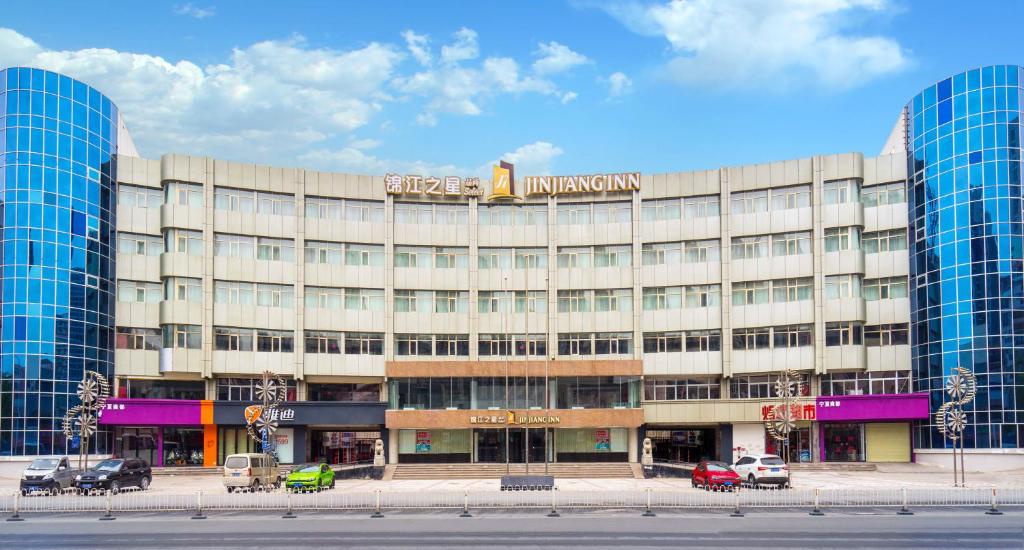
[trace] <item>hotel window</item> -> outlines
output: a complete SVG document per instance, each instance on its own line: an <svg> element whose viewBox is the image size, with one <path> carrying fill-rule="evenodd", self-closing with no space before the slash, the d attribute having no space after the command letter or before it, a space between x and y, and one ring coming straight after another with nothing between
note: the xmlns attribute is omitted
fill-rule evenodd
<svg viewBox="0 0 1024 550"><path fill-rule="evenodd" d="M687 197L683 199L683 218L687 219L709 217L716 217L720 215L720 199L719 195L708 195L704 196Z"/></svg>
<svg viewBox="0 0 1024 550"><path fill-rule="evenodd" d="M400 267L405 268L429 268L431 264L430 259L433 250L429 247L395 246L394 257L394 264L396 268Z"/></svg>
<svg viewBox="0 0 1024 550"><path fill-rule="evenodd" d="M682 201L678 198L667 199L647 200L642 202L641 210L642 220L647 221L680 220L682 210L681 205Z"/></svg>
<svg viewBox="0 0 1024 550"><path fill-rule="evenodd" d="M825 276L825 299L858 298L862 296L861 289L862 276L858 274L845 274L841 275Z"/></svg>
<svg viewBox="0 0 1024 550"><path fill-rule="evenodd" d="M825 346L832 346L855 345L862 345L862 337L863 327L861 323L857 322L828 322L825 328Z"/></svg>
<svg viewBox="0 0 1024 550"><path fill-rule="evenodd" d="M730 198L732 214L748 214L768 211L768 191L753 191L736 193L732 193Z"/></svg>
<svg viewBox="0 0 1024 550"><path fill-rule="evenodd" d="M770 346L770 330L767 328L748 328L746 329L734 329L732 339L734 350L745 350L768 349Z"/></svg>
<svg viewBox="0 0 1024 550"><path fill-rule="evenodd" d="M560 290L557 295L558 307L558 312L588 312L592 311L591 302L593 291L587 290Z"/></svg>
<svg viewBox="0 0 1024 550"><path fill-rule="evenodd" d="M262 352L289 353L293 351L294 332L290 331L270 330L257 329L257 351Z"/></svg>
<svg viewBox="0 0 1024 550"><path fill-rule="evenodd" d="M863 238L863 248L866 254L902 250L907 250L906 229L898 229L892 230L864 233Z"/></svg>
<svg viewBox="0 0 1024 550"><path fill-rule="evenodd" d="M203 189L202 185L186 183L177 181L169 181L164 185L165 199L165 204L198 207L204 207L203 193Z"/></svg>
<svg viewBox="0 0 1024 550"><path fill-rule="evenodd" d="M321 309L340 310L344 308L345 302L344 297L346 291L342 288L320 287L306 287L304 294L304 303L307 308Z"/></svg>
<svg viewBox="0 0 1024 550"><path fill-rule="evenodd" d="M254 210L256 195L255 191L248 191L237 189L219 187L215 187L214 197L215 209L251 214Z"/></svg>
<svg viewBox="0 0 1024 550"><path fill-rule="evenodd" d="M797 278L777 280L772 282L773 294L772 300L777 303L794 302L796 301L809 300L813 298L813 279L809 277L805 278Z"/></svg>
<svg viewBox="0 0 1024 550"><path fill-rule="evenodd" d="M769 243L769 236L750 236L748 237L734 237L732 240L732 259L754 259L768 257Z"/></svg>
<svg viewBox="0 0 1024 550"><path fill-rule="evenodd" d="M730 398L735 399L761 399L774 397L774 386L779 376L773 375L749 375L747 376L736 376L729 379L730 391ZM803 396L809 396L809 384L803 384Z"/></svg>
<svg viewBox="0 0 1024 550"><path fill-rule="evenodd" d="M625 312L632 311L632 289L604 289L594 290L594 299L595 311L600 312L605 312L618 311Z"/></svg>
<svg viewBox="0 0 1024 550"><path fill-rule="evenodd" d="M275 239L263 237L259 237L257 241L257 259L262 260L271 261L294 262L294 242L289 239Z"/></svg>
<svg viewBox="0 0 1024 550"><path fill-rule="evenodd" d="M547 300L546 291L529 291L529 297L526 291L515 291L514 295L515 299L515 313L541 313L547 311Z"/></svg>
<svg viewBox="0 0 1024 550"><path fill-rule="evenodd" d="M784 256L806 254L812 253L810 232L796 232L794 233L779 234L772 236L772 252L773 256Z"/></svg>
<svg viewBox="0 0 1024 550"><path fill-rule="evenodd" d="M468 268L468 248L460 247L437 247L433 249L434 259L434 267L441 269Z"/></svg>
<svg viewBox="0 0 1024 550"><path fill-rule="evenodd" d="M511 206L486 206L480 205L478 208L478 224L492 226L509 226L513 225L513 210L517 207Z"/></svg>
<svg viewBox="0 0 1024 550"><path fill-rule="evenodd" d="M524 205L522 206L514 207L514 214L513 221L515 226L537 226L546 228L547 224L547 216L548 210L546 205Z"/></svg>
<svg viewBox="0 0 1024 550"><path fill-rule="evenodd" d="M617 246L595 246L593 250L594 257L594 267L627 267L631 266L632 253L630 245L619 245Z"/></svg>
<svg viewBox="0 0 1024 550"><path fill-rule="evenodd" d="M490 313L504 313L511 312L512 292L508 291L478 291L478 312L483 314Z"/></svg>
<svg viewBox="0 0 1024 550"><path fill-rule="evenodd" d="M868 279L864 279L863 294L865 300L870 301L889 299L904 298L908 298L908 285L906 277L887 277L889 278Z"/></svg>
<svg viewBox="0 0 1024 550"><path fill-rule="evenodd" d="M383 202L373 201L351 200L344 200L344 213L346 221L357 222L377 222L382 223L385 219L385 211Z"/></svg>
<svg viewBox="0 0 1024 550"><path fill-rule="evenodd" d="M383 355L383 333L373 333L349 332L345 334L345 354L350 355Z"/></svg>
<svg viewBox="0 0 1024 550"><path fill-rule="evenodd" d="M761 304L767 304L769 301L769 289L770 285L768 281L752 281L748 282L738 282L733 284L732 293L732 305L739 306Z"/></svg>
<svg viewBox="0 0 1024 550"><path fill-rule="evenodd" d="M512 265L513 249L497 248L480 248L478 251L478 269L511 269Z"/></svg>
<svg viewBox="0 0 1024 550"><path fill-rule="evenodd" d="M253 305L254 301L254 283L244 282L214 281L214 299L215 303L231 304L236 305Z"/></svg>
<svg viewBox="0 0 1024 550"><path fill-rule="evenodd" d="M433 219L433 212L432 205L428 204L406 203L394 203L394 219L395 223L421 224L431 224Z"/></svg>
<svg viewBox="0 0 1024 550"><path fill-rule="evenodd" d="M344 201L340 199L335 199L319 197L306 197L304 201L305 213L305 217L315 219L342 219L343 215Z"/></svg>
<svg viewBox="0 0 1024 550"><path fill-rule="evenodd" d="M720 305L720 285L703 285L689 286L685 287L685 308L700 308L716 306Z"/></svg>
<svg viewBox="0 0 1024 550"><path fill-rule="evenodd" d="M162 237L122 232L118 232L117 236L118 242L118 253L121 254L145 256L159 256L164 250L164 243Z"/></svg>
<svg viewBox="0 0 1024 550"><path fill-rule="evenodd" d="M294 305L294 287L290 285L281 285L260 283L256 285L256 302L257 306L281 308L292 308Z"/></svg>
<svg viewBox="0 0 1024 550"><path fill-rule="evenodd" d="M773 211L792 209L806 207L810 206L811 187L807 185L778 188L774 188L770 190L772 207Z"/></svg>
<svg viewBox="0 0 1024 550"><path fill-rule="evenodd" d="M441 225L453 225L464 226L468 224L468 206L463 204L461 205L436 204L434 207L434 223Z"/></svg>
<svg viewBox="0 0 1024 550"><path fill-rule="evenodd" d="M149 188L122 184L117 185L117 204L121 206L141 208L159 208L163 203L163 193L158 189Z"/></svg>
<svg viewBox="0 0 1024 550"><path fill-rule="evenodd" d="M180 229L167 229L165 235L166 252L171 253L180 253L201 256L204 252L203 232Z"/></svg>
<svg viewBox="0 0 1024 550"><path fill-rule="evenodd" d="M594 351L595 355L612 355L627 354L631 353L632 333L626 332L619 332L615 333L596 333L594 340Z"/></svg>
<svg viewBox="0 0 1024 550"><path fill-rule="evenodd" d="M506 334L479 334L478 339L478 355L485 357L502 357L511 355L511 336Z"/></svg>
<svg viewBox="0 0 1024 550"><path fill-rule="evenodd" d="M384 246L375 244L349 243L345 243L345 264L351 266L372 266L379 267L384 265Z"/></svg>
<svg viewBox="0 0 1024 550"><path fill-rule="evenodd" d="M704 331L687 331L685 335L685 348L686 352L697 352L720 351L721 339L721 335L719 330L708 330Z"/></svg>
<svg viewBox="0 0 1024 550"><path fill-rule="evenodd" d="M305 345L304 347L305 353L318 354L341 354L344 338L342 332L318 331L314 331L306 330L304 335Z"/></svg>
<svg viewBox="0 0 1024 550"><path fill-rule="evenodd" d="M522 248L514 250L515 265L516 269L528 269L547 268L548 264L548 254L547 249L541 248Z"/></svg>
<svg viewBox="0 0 1024 550"><path fill-rule="evenodd" d="M823 184L822 199L823 204L841 204L858 202L860 199L860 183L856 180L842 180L838 181L828 181Z"/></svg>
<svg viewBox="0 0 1024 550"><path fill-rule="evenodd" d="M592 355L592 343L591 339L592 335L589 333L560 333L558 336L558 354L563 356L580 355Z"/></svg>
<svg viewBox="0 0 1024 550"><path fill-rule="evenodd" d="M643 353L667 353L682 352L683 348L683 332L664 332L644 333L643 338Z"/></svg>
<svg viewBox="0 0 1024 550"><path fill-rule="evenodd" d="M214 327L214 349L221 351L253 351L253 329L249 328L223 327Z"/></svg>
<svg viewBox="0 0 1024 550"><path fill-rule="evenodd" d="M622 223L630 223L632 215L632 202L616 202L600 203L593 203L593 219L595 224Z"/></svg>
<svg viewBox="0 0 1024 550"><path fill-rule="evenodd" d="M117 281L118 301L123 302L152 303L159 303L162 298L163 290L160 283L124 280Z"/></svg>
<svg viewBox="0 0 1024 550"><path fill-rule="evenodd" d="M711 399L720 399L721 383L719 378L679 379L655 379L647 378L645 382L645 399L661 401Z"/></svg>
<svg viewBox="0 0 1024 550"><path fill-rule="evenodd" d="M430 313L432 309L432 291L423 290L394 289L394 312L407 312Z"/></svg>
<svg viewBox="0 0 1024 550"><path fill-rule="evenodd" d="M313 241L306 241L304 247L304 255L305 263L312 264L342 265L344 256L344 243Z"/></svg>
<svg viewBox="0 0 1024 550"><path fill-rule="evenodd" d="M670 242L668 243L650 243L642 245L642 265L679 265L682 261L682 242Z"/></svg>
<svg viewBox="0 0 1024 550"><path fill-rule="evenodd" d="M183 301L195 303L202 303L203 299L203 291L202 280L199 278L175 277L171 277L164 280L164 299L170 301Z"/></svg>
<svg viewBox="0 0 1024 550"><path fill-rule="evenodd" d="M530 356L541 357L546 357L546 346L547 342L545 334L530 334L528 338L526 334L517 334L513 336L513 343L516 356L526 356L527 340L529 344Z"/></svg>
<svg viewBox="0 0 1024 550"><path fill-rule="evenodd" d="M870 325L864 327L864 335L865 345L871 347L898 345L908 345L908 325L905 323L895 324Z"/></svg>
<svg viewBox="0 0 1024 550"><path fill-rule="evenodd" d="M847 250L856 250L860 249L860 241L861 231L859 227L847 227L827 228L824 230L825 248L825 252L831 252Z"/></svg>
<svg viewBox="0 0 1024 550"><path fill-rule="evenodd" d="M788 348L808 346L812 346L812 330L811 325L792 325L788 326L773 327L773 346L776 348Z"/></svg>
<svg viewBox="0 0 1024 550"><path fill-rule="evenodd" d="M650 287L643 289L642 303L644 310L651 311L675 309L679 309L682 307L683 297L682 287Z"/></svg>
<svg viewBox="0 0 1024 550"><path fill-rule="evenodd" d="M434 291L434 313L467 313L468 291Z"/></svg>
<svg viewBox="0 0 1024 550"><path fill-rule="evenodd" d="M588 268L592 266L592 247L578 247L574 248L568 247L558 248L557 261L558 268Z"/></svg>
<svg viewBox="0 0 1024 550"><path fill-rule="evenodd" d="M160 329L133 327L116 327L116 349L142 350L157 351L161 348L161 336Z"/></svg>
<svg viewBox="0 0 1024 550"><path fill-rule="evenodd" d="M720 240L703 240L701 241L689 241L684 243L684 254L686 263L695 263L718 262L720 259Z"/></svg>
<svg viewBox="0 0 1024 550"><path fill-rule="evenodd" d="M216 378L216 391L218 400L237 401L250 401L259 400L256 391L256 387L260 380L253 378ZM285 379L286 391L285 401L295 401L297 395L295 379Z"/></svg>
<svg viewBox="0 0 1024 550"><path fill-rule="evenodd" d="M590 224L592 221L592 207L590 203L579 204L567 203L565 204L558 204L556 208L556 220L559 225L571 225Z"/></svg>
<svg viewBox="0 0 1024 550"><path fill-rule="evenodd" d="M256 192L257 212L264 215L272 215L293 216L294 212L295 200L293 195L276 193L260 192Z"/></svg>
<svg viewBox="0 0 1024 550"><path fill-rule="evenodd" d="M865 207L873 207L882 205L906 203L906 199L905 182L896 182L880 185L866 186L863 188L862 201Z"/></svg>
<svg viewBox="0 0 1024 550"><path fill-rule="evenodd" d="M469 356L469 343L467 334L438 334L435 338L435 355L440 356Z"/></svg>
<svg viewBox="0 0 1024 550"><path fill-rule="evenodd" d="M216 233L214 240L214 256L250 259L255 258L255 244L256 240L254 237L228 234Z"/></svg>
<svg viewBox="0 0 1024 550"><path fill-rule="evenodd" d="M432 351L432 336L428 334L395 334L395 354L398 356L428 356L433 355Z"/></svg>
<svg viewBox="0 0 1024 550"><path fill-rule="evenodd" d="M163 326L163 348L202 349L202 334L200 325L171 324Z"/></svg>
<svg viewBox="0 0 1024 550"><path fill-rule="evenodd" d="M822 376L821 383L821 395L830 396L877 394L902 394L911 392L911 379L909 371L883 371L869 372L857 371L855 372L831 372Z"/></svg>

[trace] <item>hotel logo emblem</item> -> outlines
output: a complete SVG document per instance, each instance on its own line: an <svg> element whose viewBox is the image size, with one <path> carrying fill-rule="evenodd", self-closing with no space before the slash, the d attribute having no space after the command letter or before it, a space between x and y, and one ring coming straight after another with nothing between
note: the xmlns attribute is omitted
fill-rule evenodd
<svg viewBox="0 0 1024 550"><path fill-rule="evenodd" d="M501 160L498 165L493 165L492 180L492 192L487 200L520 199L521 197L515 195L514 188L515 183L514 178L514 168L513 164Z"/></svg>

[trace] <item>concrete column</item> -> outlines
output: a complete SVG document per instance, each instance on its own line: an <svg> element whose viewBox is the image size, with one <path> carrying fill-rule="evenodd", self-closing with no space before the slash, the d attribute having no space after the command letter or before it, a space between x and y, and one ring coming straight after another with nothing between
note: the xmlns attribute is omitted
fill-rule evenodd
<svg viewBox="0 0 1024 550"><path fill-rule="evenodd" d="M628 462L634 463L639 461L638 454L639 443L638 434L638 430L636 427L628 428L628 440L627 444L628 450Z"/></svg>
<svg viewBox="0 0 1024 550"><path fill-rule="evenodd" d="M386 431L388 436L386 444L386 451L388 458L386 463L393 464L398 464L399 446L399 437L398 430L394 429L387 429Z"/></svg>
<svg viewBox="0 0 1024 550"><path fill-rule="evenodd" d="M479 217L478 212L480 200L476 197L470 197L468 209L469 243L468 257L469 269L468 309L469 321L469 360L474 361L478 360L479 318L478 302L479 282Z"/></svg>
<svg viewBox="0 0 1024 550"><path fill-rule="evenodd" d="M824 373L827 368L824 364L825 344L825 322L824 315L825 311L824 292L824 232L822 208L823 161L821 157L812 157L812 236L813 260L814 340L814 372L818 374Z"/></svg>
<svg viewBox="0 0 1024 550"><path fill-rule="evenodd" d="M304 204L305 190L305 170L285 170L285 178L292 176L295 193L295 242L294 269L295 277L293 290L295 302L293 309L295 317L294 323L293 366L300 399L305 399L304 366L304 313L305 309L304 298L304 277L305 257L304 253L305 211Z"/></svg>
<svg viewBox="0 0 1024 550"><path fill-rule="evenodd" d="M394 200L392 195L388 194L385 198L385 279L384 283L385 295L384 313L385 325L383 348L385 362L394 359L394 311L393 307L394 291Z"/></svg>
<svg viewBox="0 0 1024 550"><path fill-rule="evenodd" d="M214 341L213 332L214 304L214 225L215 210L214 206L215 192L214 186L215 176L215 164L213 159L209 157L200 158L205 165L203 184L204 196L204 210L205 214L203 228L204 250L202 282L203 294L203 323L201 328L202 340L202 376L208 378L212 377L212 354Z"/></svg>
<svg viewBox="0 0 1024 550"><path fill-rule="evenodd" d="M732 376L731 358L732 346L731 335L732 331L731 312L731 196L729 168L721 168L719 172L720 212L720 242L721 284L720 288L722 325L721 332L721 348L723 383Z"/></svg>

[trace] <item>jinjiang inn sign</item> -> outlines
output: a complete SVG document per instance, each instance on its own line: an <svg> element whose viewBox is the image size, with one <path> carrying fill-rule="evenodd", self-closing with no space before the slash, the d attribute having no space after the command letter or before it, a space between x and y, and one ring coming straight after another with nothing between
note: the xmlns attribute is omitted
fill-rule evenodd
<svg viewBox="0 0 1024 550"><path fill-rule="evenodd" d="M489 200L514 200L536 195L593 194L597 193L630 192L640 190L640 174L636 172L626 173L563 176L525 176L522 180L524 191L522 195L516 194L516 182L513 164L502 161L493 167ZM455 197L483 197L479 178L473 177L461 178L457 176L447 176L443 178L387 173L384 178L385 190L388 195Z"/></svg>

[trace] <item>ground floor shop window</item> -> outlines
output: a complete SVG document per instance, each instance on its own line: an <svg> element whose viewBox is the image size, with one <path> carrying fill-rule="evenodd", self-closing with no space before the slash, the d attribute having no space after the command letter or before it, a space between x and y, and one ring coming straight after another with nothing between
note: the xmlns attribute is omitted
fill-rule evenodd
<svg viewBox="0 0 1024 550"><path fill-rule="evenodd" d="M766 434L766 438L765 449L767 454L774 454L783 458L787 463L806 462L812 462L813 451L811 441L811 427L798 427L790 432L788 440L788 447L784 445L785 441L781 441Z"/></svg>
<svg viewBox="0 0 1024 550"><path fill-rule="evenodd" d="M163 428L163 466L202 466L204 462L204 428L175 428Z"/></svg>
<svg viewBox="0 0 1024 550"><path fill-rule="evenodd" d="M259 452L260 445L249 437L247 430L243 428L222 427L218 429L218 456L217 465L223 465L226 456L234 454L251 453Z"/></svg>
<svg viewBox="0 0 1024 550"><path fill-rule="evenodd" d="M825 452L825 460L832 462L861 462L865 461L864 429L862 424L826 424L822 430L823 444Z"/></svg>
<svg viewBox="0 0 1024 550"><path fill-rule="evenodd" d="M471 429L456 430L429 429L421 430L404 430L399 430L399 463L450 463L471 462Z"/></svg>
<svg viewBox="0 0 1024 550"><path fill-rule="evenodd" d="M151 465L159 465L159 428L153 427L139 427L137 428L116 428L115 433L115 453L118 458L139 458Z"/></svg>
<svg viewBox="0 0 1024 550"><path fill-rule="evenodd" d="M581 429L555 429L555 449L557 462L623 462L628 460L628 428L583 428Z"/></svg>
<svg viewBox="0 0 1024 550"><path fill-rule="evenodd" d="M646 431L646 437L651 439L654 459L661 462L695 463L705 459L719 459L716 445L717 437L717 431L713 428L681 428L651 429Z"/></svg>
<svg viewBox="0 0 1024 550"><path fill-rule="evenodd" d="M373 456L375 441L381 438L380 431L312 431L310 438L311 460L317 462L325 462L331 464L346 464L369 463L373 461Z"/></svg>

